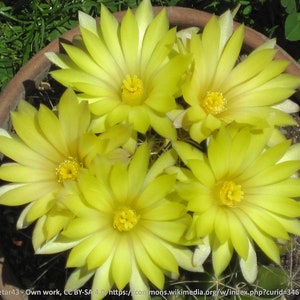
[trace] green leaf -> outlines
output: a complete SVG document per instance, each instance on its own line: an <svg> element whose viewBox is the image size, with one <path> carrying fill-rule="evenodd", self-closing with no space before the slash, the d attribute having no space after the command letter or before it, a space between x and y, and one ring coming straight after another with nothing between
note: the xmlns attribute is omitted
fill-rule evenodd
<svg viewBox="0 0 300 300"><path fill-rule="evenodd" d="M243 10L243 15L249 15L252 11L252 6L251 5L247 5Z"/></svg>
<svg viewBox="0 0 300 300"><path fill-rule="evenodd" d="M281 4L285 9L288 14L290 14L297 11L297 9L295 0L281 0Z"/></svg>
<svg viewBox="0 0 300 300"><path fill-rule="evenodd" d="M289 14L285 22L285 35L287 39L291 41L295 41L300 40L300 13L299 13L295 11L293 13Z"/></svg>

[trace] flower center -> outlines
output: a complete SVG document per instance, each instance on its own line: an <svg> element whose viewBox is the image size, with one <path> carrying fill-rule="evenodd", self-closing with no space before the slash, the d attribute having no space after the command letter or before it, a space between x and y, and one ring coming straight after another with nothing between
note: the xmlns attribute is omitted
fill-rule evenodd
<svg viewBox="0 0 300 300"><path fill-rule="evenodd" d="M143 91L144 93L143 83L141 79L140 79L135 75L133 76L127 75L123 82L122 87L121 85L122 97L122 101L126 104L130 104L128 105L135 106L140 105L143 101Z"/></svg>
<svg viewBox="0 0 300 300"><path fill-rule="evenodd" d="M220 92L213 92L209 91L203 100L201 100L201 104L200 104L207 114L217 115L226 110L227 108L226 103L227 105L227 102L222 93Z"/></svg>
<svg viewBox="0 0 300 300"><path fill-rule="evenodd" d="M139 219L139 215L137 215L135 211L129 208L125 207L120 209L115 213L113 221L113 227L119 231L121 232L126 231L130 231L137 223Z"/></svg>
<svg viewBox="0 0 300 300"><path fill-rule="evenodd" d="M75 181L76 180L81 166L76 159L72 157L67 157L69 158L65 160L61 163L59 165L56 169L56 173L57 177L59 183L62 183L67 180L71 180Z"/></svg>
<svg viewBox="0 0 300 300"><path fill-rule="evenodd" d="M243 199L244 193L241 188L241 185L238 185L236 184L232 181L225 181L222 186L219 193L221 202L221 204L229 206L235 206Z"/></svg>

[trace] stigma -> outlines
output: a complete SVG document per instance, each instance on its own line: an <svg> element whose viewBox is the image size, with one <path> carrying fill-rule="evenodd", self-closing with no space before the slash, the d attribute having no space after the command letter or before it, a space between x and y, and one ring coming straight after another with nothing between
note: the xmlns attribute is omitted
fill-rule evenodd
<svg viewBox="0 0 300 300"><path fill-rule="evenodd" d="M216 115L217 115L226 110L227 108L227 102L222 93L220 92L214 92L208 91L205 97L205 98L200 101L200 104L201 106L207 114Z"/></svg>
<svg viewBox="0 0 300 300"><path fill-rule="evenodd" d="M123 83L121 87L121 95L123 103L133 106L136 106L142 104L143 100L144 89L142 80L135 75L133 76L127 75L123 81Z"/></svg>
<svg viewBox="0 0 300 300"><path fill-rule="evenodd" d="M222 186L219 193L220 199L221 204L224 205L232 207L237 206L242 200L244 196L244 193L241 186L232 181L225 181Z"/></svg>
<svg viewBox="0 0 300 300"><path fill-rule="evenodd" d="M77 179L81 165L80 164L76 159L70 156L71 157L69 157L61 163L59 165L56 169L56 173L57 179L59 183L62 183L67 180L73 180L73 181L77 180Z"/></svg>
<svg viewBox="0 0 300 300"><path fill-rule="evenodd" d="M137 223L139 219L139 215L132 209L125 207L123 207L116 212L113 219L113 227L120 232L125 232L129 231L134 228Z"/></svg>

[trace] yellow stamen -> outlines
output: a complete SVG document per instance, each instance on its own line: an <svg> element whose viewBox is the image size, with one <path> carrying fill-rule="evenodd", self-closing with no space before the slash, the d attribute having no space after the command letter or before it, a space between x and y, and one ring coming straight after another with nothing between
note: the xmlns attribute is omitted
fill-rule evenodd
<svg viewBox="0 0 300 300"><path fill-rule="evenodd" d="M235 206L240 202L241 202L244 196L244 192L242 190L241 185L238 185L236 184L232 181L225 181L222 186L219 193L222 206L223 205L231 206Z"/></svg>
<svg viewBox="0 0 300 300"><path fill-rule="evenodd" d="M121 92L122 97L122 101L126 104L133 106L136 106L142 104L143 100L143 95L144 91L143 84L142 80L140 79L135 75L133 76L127 75L122 84L121 88L122 94Z"/></svg>
<svg viewBox="0 0 300 300"><path fill-rule="evenodd" d="M135 211L129 208L125 207L123 207L115 213L113 221L113 227L119 231L122 232L126 231L130 231L137 223L139 219L139 215L137 215Z"/></svg>
<svg viewBox="0 0 300 300"><path fill-rule="evenodd" d="M200 104L207 114L217 115L226 110L227 108L226 103L227 105L227 102L222 93L220 92L212 92L208 91L204 99L203 100L202 99Z"/></svg>
<svg viewBox="0 0 300 300"><path fill-rule="evenodd" d="M56 173L58 180L59 183L62 183L67 180L71 180L75 181L77 179L79 171L81 166L80 165L76 159L72 157L67 157L69 158L65 160L61 163L59 165L56 169Z"/></svg>

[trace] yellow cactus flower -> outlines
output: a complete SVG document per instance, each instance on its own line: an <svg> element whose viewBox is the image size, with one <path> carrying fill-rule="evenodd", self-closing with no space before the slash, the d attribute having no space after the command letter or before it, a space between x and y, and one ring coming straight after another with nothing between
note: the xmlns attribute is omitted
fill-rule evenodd
<svg viewBox="0 0 300 300"><path fill-rule="evenodd" d="M277 239L289 239L288 233L300 235L300 223L297 219L300 215L300 202L292 198L300 197L300 179L291 177L300 167L300 160L290 160L286 157L282 160L289 148L290 141L286 140L272 147L265 148L272 130L251 131L247 128L231 131L222 127L218 133L212 137L208 145L207 155L182 142L175 142L174 146L180 156L191 172L190 180L178 185L178 193L188 201L188 210L192 211L195 225L194 230L197 237L208 237L212 251L213 266L217 275L223 272L230 262L234 249L240 257L240 264L245 277L249 281L254 282L256 271L256 257L253 246L253 241L270 259L279 264L279 248L275 241ZM206 252L207 244L199 245L202 253Z"/></svg>
<svg viewBox="0 0 300 300"><path fill-rule="evenodd" d="M184 245L184 235L190 224L191 218L186 210L186 206L174 191L176 183L176 175L164 173L164 169L175 164L177 158L173 151L166 152L148 169L149 157L148 145L144 143L137 150L129 164L119 163L112 165L105 160L98 157L93 161L93 167L79 175L78 181L79 191L64 202L76 216L61 233L61 237L52 243L45 243L36 253L47 253L55 251L55 242L63 237L67 242L64 247L69 248L70 242L81 241L71 250L67 262L67 267L73 267L77 268L68 280L65 288L73 290L83 285L91 276L95 275L91 291L103 291L97 295L92 295L92 299L102 299L114 285L121 291L129 283L133 298L149 299L149 288L146 278L155 286L160 289L164 288L165 274L173 274L172 278L178 276L178 265L191 271L201 271L202 267L192 267L192 251ZM57 244L57 249L61 252L61 243Z"/></svg>
<svg viewBox="0 0 300 300"><path fill-rule="evenodd" d="M82 46L62 44L67 54L47 53L47 57L62 69L51 72L53 78L66 86L70 86L77 91L81 92L78 97L89 101L91 112L98 117L93 121L93 131L101 132L114 125L123 122L133 124L133 129L144 134L150 126L161 135L172 139L176 138L176 131L173 127L172 122L166 117L166 113L176 107L175 100L175 95L179 90L179 84L190 60L187 56L179 54L168 58L176 38L176 28L169 30L168 20L165 8L154 18L150 0L145 0L140 3L134 15L129 9L120 24L105 6L101 6L101 16L100 25L91 17L81 12L79 18L82 41Z"/></svg>
<svg viewBox="0 0 300 300"><path fill-rule="evenodd" d="M56 193L63 188L65 181L76 181L80 170L86 167L96 154L105 154L122 158L122 154L118 147L129 139L131 132L131 128L115 128L97 137L93 133L89 133L89 129L91 118L87 103L79 103L75 94L72 90L68 89L61 98L58 107L58 115L42 104L38 111L27 102L22 100L19 105L17 111L11 113L12 124L16 134L3 131L0 137L0 152L14 161L2 164L0 170L0 178L5 181L11 182L0 187L0 204L4 205L13 206L28 204L23 211L18 222L18 227L23 228L43 216L44 224L44 234L47 240L54 236L66 223L72 215L64 208L63 202L56 198Z"/></svg>
<svg viewBox="0 0 300 300"><path fill-rule="evenodd" d="M275 51L274 47L275 41L271 40L256 49L240 62L238 60L240 54L244 36L244 26L242 25L232 34L232 17L229 11L218 18L213 16L205 27L201 35L193 34L188 44L188 51L193 54L194 61L192 70L182 88L184 100L189 105L182 119L182 126L190 132L190 136L197 142L202 141L223 124L228 124L234 121L240 124L247 124L259 127L264 127L268 125L288 125L295 124L294 119L288 114L272 106L279 104L294 93L296 88L300 86L300 78L290 74L283 73L288 65L288 61L282 60L274 60Z"/></svg>

